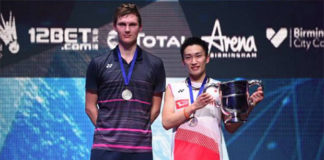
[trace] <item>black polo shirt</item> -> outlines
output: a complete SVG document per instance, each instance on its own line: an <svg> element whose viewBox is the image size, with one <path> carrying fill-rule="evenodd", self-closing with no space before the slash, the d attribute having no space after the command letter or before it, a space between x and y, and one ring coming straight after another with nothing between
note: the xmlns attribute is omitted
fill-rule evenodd
<svg viewBox="0 0 324 160"><path fill-rule="evenodd" d="M86 81L86 89L96 91L98 95L98 103L99 109L94 138L93 148L97 148L125 152L151 152L152 137L150 119L150 112L152 104L152 98L154 93L159 93L165 91L165 72L162 60L155 56L142 50L142 49L138 47L137 57L129 84L127 87L131 91L133 95L132 99L127 101L122 99L121 95L123 90L126 88L119 63L118 58L117 46L115 49L104 55L94 58L90 63L88 67ZM123 63L127 76L131 63L128 64L123 58Z"/></svg>

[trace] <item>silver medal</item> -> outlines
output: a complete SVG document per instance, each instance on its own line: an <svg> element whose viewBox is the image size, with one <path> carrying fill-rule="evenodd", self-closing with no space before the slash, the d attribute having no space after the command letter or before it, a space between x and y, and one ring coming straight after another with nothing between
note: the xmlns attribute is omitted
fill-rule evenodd
<svg viewBox="0 0 324 160"><path fill-rule="evenodd" d="M197 126L198 122L198 119L196 117L192 117L189 122L189 126L192 127L193 127Z"/></svg>
<svg viewBox="0 0 324 160"><path fill-rule="evenodd" d="M122 91L122 98L125 100L130 100L132 97L132 92L130 90L126 89Z"/></svg>

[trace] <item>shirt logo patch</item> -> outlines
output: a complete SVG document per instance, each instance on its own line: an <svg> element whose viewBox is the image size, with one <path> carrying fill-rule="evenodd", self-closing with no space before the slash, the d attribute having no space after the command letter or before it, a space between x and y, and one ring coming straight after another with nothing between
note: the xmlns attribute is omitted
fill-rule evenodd
<svg viewBox="0 0 324 160"><path fill-rule="evenodd" d="M114 65L112 64L107 64L106 67L108 69L112 67Z"/></svg>
<svg viewBox="0 0 324 160"><path fill-rule="evenodd" d="M178 109L186 107L190 106L189 105L189 99L180 99L176 101L176 108Z"/></svg>

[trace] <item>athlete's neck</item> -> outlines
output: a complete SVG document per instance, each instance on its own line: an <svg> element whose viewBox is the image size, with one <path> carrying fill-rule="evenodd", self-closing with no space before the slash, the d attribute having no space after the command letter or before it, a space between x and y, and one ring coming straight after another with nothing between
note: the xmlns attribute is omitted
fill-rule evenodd
<svg viewBox="0 0 324 160"><path fill-rule="evenodd" d="M128 63L130 63L132 60L135 53L137 47L136 43L133 45L122 45L121 42L118 46L121 54L121 57Z"/></svg>
<svg viewBox="0 0 324 160"><path fill-rule="evenodd" d="M206 72L204 72L201 74L196 76L190 75L189 76L190 80L193 82L200 83L202 83L204 79L206 76Z"/></svg>

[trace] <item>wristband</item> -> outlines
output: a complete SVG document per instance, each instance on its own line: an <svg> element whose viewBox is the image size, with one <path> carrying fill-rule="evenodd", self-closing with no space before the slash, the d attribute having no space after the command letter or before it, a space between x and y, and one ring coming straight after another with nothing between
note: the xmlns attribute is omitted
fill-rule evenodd
<svg viewBox="0 0 324 160"><path fill-rule="evenodd" d="M183 111L185 118L188 119L190 118L190 114L189 116L185 110L185 109L184 107Z"/></svg>

